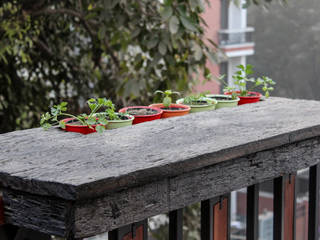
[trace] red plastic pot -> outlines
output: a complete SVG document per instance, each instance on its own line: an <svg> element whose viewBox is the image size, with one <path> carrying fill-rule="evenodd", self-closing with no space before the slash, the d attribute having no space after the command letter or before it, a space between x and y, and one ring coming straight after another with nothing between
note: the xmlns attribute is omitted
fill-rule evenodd
<svg viewBox="0 0 320 240"><path fill-rule="evenodd" d="M96 126L97 125L92 125L93 129L88 127L88 126L79 125L75 125L69 124L67 123L72 123L70 122L77 120L73 118L68 118L61 120L67 124L65 124L66 128L63 130L70 132L77 132L83 134L88 134L96 132L95 128Z"/></svg>
<svg viewBox="0 0 320 240"><path fill-rule="evenodd" d="M240 105L252 103L259 102L261 97L262 97L262 94L257 92L248 92L249 95L252 95L250 96L242 96L238 95L238 97L240 98L240 102L239 100L238 105ZM230 95L233 93L231 92L226 92L225 95ZM236 91L237 94L240 94L240 91Z"/></svg>
<svg viewBox="0 0 320 240"><path fill-rule="evenodd" d="M151 121L155 120L160 119L163 112L161 109L155 107L141 106L132 106L130 107L126 107L119 110L120 113L126 113L128 109L151 109L157 111L157 113L150 115L134 115L129 112L128 113L134 116L133 124L137 124L149 121Z"/></svg>

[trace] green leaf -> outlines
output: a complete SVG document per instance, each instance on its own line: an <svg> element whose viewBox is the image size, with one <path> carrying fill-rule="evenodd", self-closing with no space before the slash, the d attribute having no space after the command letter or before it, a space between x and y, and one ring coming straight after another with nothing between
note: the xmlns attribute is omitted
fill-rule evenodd
<svg viewBox="0 0 320 240"><path fill-rule="evenodd" d="M169 107L170 106L172 101L171 97L166 96L163 100L163 104L165 107Z"/></svg>
<svg viewBox="0 0 320 240"><path fill-rule="evenodd" d="M167 51L167 49L166 45L162 42L160 42L159 46L158 44L158 49L161 55L165 55Z"/></svg>
<svg viewBox="0 0 320 240"><path fill-rule="evenodd" d="M42 126L44 130L48 130L51 126L51 124L47 123L43 124Z"/></svg>
<svg viewBox="0 0 320 240"><path fill-rule="evenodd" d="M61 102L60 105L62 107L66 107L68 103L66 102Z"/></svg>
<svg viewBox="0 0 320 240"><path fill-rule="evenodd" d="M194 41L192 43L192 50L194 53L195 60L199 61L199 59L200 61L203 55L201 47Z"/></svg>
<svg viewBox="0 0 320 240"><path fill-rule="evenodd" d="M96 124L96 117L89 117L86 121L86 122L88 125L92 125Z"/></svg>
<svg viewBox="0 0 320 240"><path fill-rule="evenodd" d="M195 11L196 9L199 5L199 1L197 0L189 0L189 3L192 11Z"/></svg>
<svg viewBox="0 0 320 240"><path fill-rule="evenodd" d="M176 34L178 32L179 28L179 20L176 16L172 16L170 19L169 24L169 29L172 34Z"/></svg>
<svg viewBox="0 0 320 240"><path fill-rule="evenodd" d="M109 124L108 123L108 121L104 118L99 118L99 123L105 125Z"/></svg>
<svg viewBox="0 0 320 240"><path fill-rule="evenodd" d="M98 133L100 134L104 132L105 131L105 127L102 125L97 125L99 126L95 126L97 127L95 128Z"/></svg>
<svg viewBox="0 0 320 240"><path fill-rule="evenodd" d="M163 20L166 21L172 16L173 10L171 7L172 6L166 6L161 13L160 13Z"/></svg>
<svg viewBox="0 0 320 240"><path fill-rule="evenodd" d="M65 122L61 120L60 122L59 120L59 127L63 129L67 128L66 127L66 126Z"/></svg>
<svg viewBox="0 0 320 240"><path fill-rule="evenodd" d="M159 39L155 37L151 39L147 42L147 47L149 50L153 48L157 45L159 40L157 40Z"/></svg>
<svg viewBox="0 0 320 240"><path fill-rule="evenodd" d="M187 29L193 32L197 32L198 31L194 24L194 22L193 24L191 19L190 21L190 19L186 17L181 15L180 18L181 21L183 26Z"/></svg>

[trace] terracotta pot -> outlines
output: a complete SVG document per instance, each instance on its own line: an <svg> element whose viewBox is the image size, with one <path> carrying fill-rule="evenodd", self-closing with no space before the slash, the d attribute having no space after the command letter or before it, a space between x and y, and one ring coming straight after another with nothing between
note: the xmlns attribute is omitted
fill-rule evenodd
<svg viewBox="0 0 320 240"><path fill-rule="evenodd" d="M205 98L202 100L207 100L209 101L210 99L210 103L201 105L189 105L191 108L190 113L200 112L205 111L214 110L217 104L217 101L215 99ZM179 99L177 101L178 104L182 104L184 100L183 98Z"/></svg>
<svg viewBox="0 0 320 240"><path fill-rule="evenodd" d="M126 107L119 110L119 112L123 113L127 113L130 114L129 110L132 109L150 109L156 111L156 113L149 115L143 115L131 114L132 115L134 116L133 124L137 124L149 121L151 121L155 120L160 119L163 112L161 109L155 107L141 106L132 106L130 107Z"/></svg>
<svg viewBox="0 0 320 240"><path fill-rule="evenodd" d="M161 118L168 118L172 117L181 116L188 114L191 108L189 106L180 104L171 104L169 108L170 109L165 109L165 106L161 103L157 103L155 104L151 104L150 107L160 108L163 112Z"/></svg>
<svg viewBox="0 0 320 240"><path fill-rule="evenodd" d="M240 99L238 96L237 99L232 99L232 96L219 94L207 94L206 97L209 98L216 99L218 103L217 102L216 109L218 109L228 107L233 107L237 106Z"/></svg>
<svg viewBox="0 0 320 240"><path fill-rule="evenodd" d="M261 97L262 97L262 94L257 92L248 92L249 95L252 95L250 96L239 96L239 95L237 96L241 99L240 100L238 103L238 105L240 105L252 103L259 102ZM233 93L231 92L226 92L225 95L230 95ZM240 94L240 91L236 91L237 94Z"/></svg>

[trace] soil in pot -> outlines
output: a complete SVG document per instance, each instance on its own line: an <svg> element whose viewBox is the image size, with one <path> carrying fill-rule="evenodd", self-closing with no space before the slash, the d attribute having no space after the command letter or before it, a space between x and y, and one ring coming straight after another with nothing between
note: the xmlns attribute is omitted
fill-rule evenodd
<svg viewBox="0 0 320 240"><path fill-rule="evenodd" d="M189 108L191 107L186 105L180 104L171 104L170 107L166 107L161 103L157 103L155 104L151 104L150 107L154 107L159 108L164 111L163 112L161 118L167 118L181 116L188 114L191 108Z"/></svg>
<svg viewBox="0 0 320 240"><path fill-rule="evenodd" d="M159 112L155 110L150 108L128 108L126 111L128 114L136 116L137 115L153 115L158 113Z"/></svg>
<svg viewBox="0 0 320 240"><path fill-rule="evenodd" d="M205 98L207 99L194 101L189 105L191 107L190 112L191 113L206 111L214 110L216 106L217 102L217 100L209 98ZM183 104L184 99L182 98L180 99L178 99L177 102L179 104Z"/></svg>
<svg viewBox="0 0 320 240"><path fill-rule="evenodd" d="M170 107L161 107L162 110L175 111L182 110L186 110L184 108Z"/></svg>
<svg viewBox="0 0 320 240"><path fill-rule="evenodd" d="M208 102L207 101L203 101L199 100L197 101L193 101L192 100L191 105L208 105Z"/></svg>

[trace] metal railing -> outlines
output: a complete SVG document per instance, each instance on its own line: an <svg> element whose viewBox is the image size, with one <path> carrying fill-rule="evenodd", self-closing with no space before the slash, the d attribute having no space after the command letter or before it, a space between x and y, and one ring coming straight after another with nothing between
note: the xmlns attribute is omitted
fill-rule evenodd
<svg viewBox="0 0 320 240"><path fill-rule="evenodd" d="M252 43L253 43L253 40L254 28L246 28L242 29L224 29L219 31L219 44L222 46L239 44Z"/></svg>

